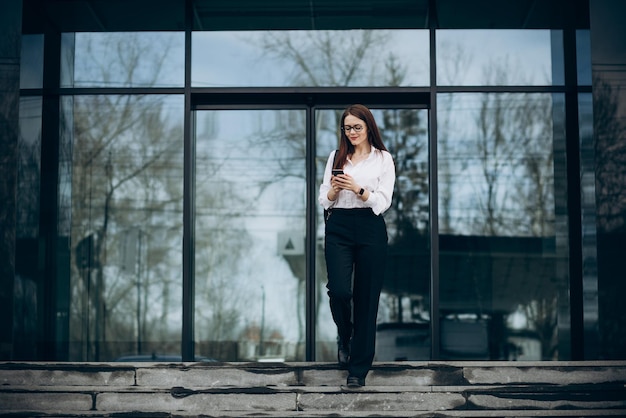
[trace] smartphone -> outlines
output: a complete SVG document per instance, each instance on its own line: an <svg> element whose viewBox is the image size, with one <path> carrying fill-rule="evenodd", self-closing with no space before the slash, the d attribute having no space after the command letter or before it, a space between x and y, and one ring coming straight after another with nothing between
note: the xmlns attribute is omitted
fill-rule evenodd
<svg viewBox="0 0 626 418"><path fill-rule="evenodd" d="M341 169L332 169L332 175L335 176L339 175L344 174L343 170Z"/></svg>

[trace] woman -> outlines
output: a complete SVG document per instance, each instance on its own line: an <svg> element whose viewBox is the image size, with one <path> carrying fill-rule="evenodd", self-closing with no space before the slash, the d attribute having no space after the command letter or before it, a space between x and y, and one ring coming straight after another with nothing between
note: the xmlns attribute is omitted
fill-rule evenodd
<svg viewBox="0 0 626 418"><path fill-rule="evenodd" d="M357 104L346 108L341 119L341 137L339 149L330 153L320 189L319 202L328 212L325 233L325 252L328 281L327 286L332 316L338 331L338 360L340 367L348 369L347 387L360 387L365 385L365 378L371 367L375 355L376 321L380 295L385 269L387 242L386 224L381 214L390 207L395 180L395 166L391 155L383 144L375 119L369 109L362 105ZM343 170L341 174L334 170Z"/></svg>

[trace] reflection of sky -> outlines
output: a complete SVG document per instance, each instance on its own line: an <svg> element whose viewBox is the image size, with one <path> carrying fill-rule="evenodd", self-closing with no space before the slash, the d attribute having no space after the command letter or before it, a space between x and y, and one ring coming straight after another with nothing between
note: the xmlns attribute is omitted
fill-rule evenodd
<svg viewBox="0 0 626 418"><path fill-rule="evenodd" d="M73 87L149 87L184 86L184 32L149 32L113 33L75 33L75 54L73 80ZM67 74L63 74L63 79L68 79ZM128 75L132 69L132 77Z"/></svg>
<svg viewBox="0 0 626 418"><path fill-rule="evenodd" d="M305 167L303 159L291 160L285 151L287 138L280 136L268 138L270 134L275 134L282 117L288 120L298 120L295 114L304 110L280 111L265 110L255 111L224 111L201 111L197 113L197 151L199 162L197 169L198 185L198 202L205 201L200 194L209 192L208 187L216 182L228 182L237 196L236 207L230 207L232 213L243 212L243 216L237 218L232 226L245 230L244 237L252 241L251 249L243 257L239 266L233 266L233 273L229 280L235 287L255 296L251 298L243 315L242 323L260 325L262 306L262 289L265 288L266 306L265 314L266 332L277 328L288 341L296 341L298 337L298 310L303 311L304 306L297 306L297 279L278 250L278 234L287 230L299 231L304 238L305 220ZM300 177L281 176L280 162L292 163L299 167ZM301 139L305 142L305 125L293 127L302 132ZM195 233L210 236L210 229ZM261 193L261 185L267 182L271 183ZM211 171L216 164L221 167L217 172ZM203 207L202 212L212 209Z"/></svg>
<svg viewBox="0 0 626 418"><path fill-rule="evenodd" d="M456 85L485 85L485 70L502 64L507 71L509 85L543 85L552 83L551 31L547 30L438 30L437 37L438 83ZM182 32L163 33L145 32L141 33L76 33L75 86L147 86L157 70L160 74L154 86L183 86L184 37ZM254 32L194 32L192 36L192 85L204 87L285 86L293 84L292 75L300 69L292 62L276 58L260 47L262 37L269 32ZM381 35L390 36L386 45L367 52L361 71L370 71L372 66L378 76L369 81L371 86L385 85L382 76L385 70L385 60L392 52L407 75L402 85L427 86L429 82L429 48L428 31L424 30L379 31ZM124 65L117 54L119 43L139 45L140 58L133 80L124 80ZM335 60L345 60L345 39L352 37L357 38L363 31L333 31L328 32L339 40ZM311 55L321 56L322 52L311 47L306 31L291 31L295 45ZM154 57L168 50L162 68L154 65ZM109 79L104 80L100 71L104 62L110 67ZM452 70L460 57L464 60L459 72ZM324 82L325 76L318 73L323 85L332 85ZM449 74L455 74L454 80L449 80ZM160 45L156 52L152 45Z"/></svg>
<svg viewBox="0 0 626 418"><path fill-rule="evenodd" d="M286 86L291 84L291 76L294 71L299 71L292 62L273 58L258 45L266 32L194 32L192 43L192 85L205 87L246 86ZM383 61L388 53L393 53L408 72L408 78L404 85L428 85L428 60L429 52L428 31L419 30L384 31L391 37L384 52L374 50L367 57L375 67L379 64L381 71L384 66ZM306 31L291 32L295 45L311 48L306 43ZM342 37L348 35L357 36L359 31L333 31L339 44L343 41ZM345 56L337 54L333 59L346 60ZM376 80L377 86L382 82Z"/></svg>
<svg viewBox="0 0 626 418"><path fill-rule="evenodd" d="M549 30L439 30L437 36L438 83L453 85L486 85L485 72L489 69L499 65L504 65L507 70L510 85L551 85L551 35ZM451 81L441 77L444 73L451 74L441 70L452 68L461 57L467 58ZM459 54L453 53L458 49Z"/></svg>
<svg viewBox="0 0 626 418"><path fill-rule="evenodd" d="M258 292L260 282L265 283L267 294L268 321L278 327L291 340L295 339L295 303L285 303L285 295L293 301L297 281L277 251L277 233L287 228L304 229L304 178L278 180L255 202L245 201L252 210L240 226L246 229L254 241L254 249L243 262L253 267L241 271L255 271L255 278L245 274L232 278L243 288L254 285ZM452 84L484 85L484 69L496 63L506 63L518 72L511 72L510 84L518 84L521 79L528 84L551 84L551 39L549 31L437 31L438 52L445 52L445 45L458 45L471 62L463 68L462 78ZM264 56L253 40L263 32L195 32L193 36L192 50L193 85L210 87L279 86L289 85L293 65ZM271 115L272 111L218 112L210 143L211 148L207 149L201 132L198 138L198 153L206 152L209 157L228 155L233 161L222 174L234 183L247 187L251 199L256 196L249 180L256 182L271 179L278 165L263 158L265 149L259 143L259 132L272 129L272 118L258 115ZM389 47L408 71L408 85L428 86L428 31L391 31ZM159 45L169 41L172 46L157 86L182 86L183 52L182 33L161 34L155 33L134 34L148 44ZM76 77L83 85L116 86L124 83L123 78L106 83L98 79L97 68L89 66L86 41L93 37L116 37L108 40L121 41L126 39L124 34L77 34ZM96 38L103 53L96 55L109 61L119 74L124 65L115 62L115 53L107 48L117 42L106 43L104 38ZM144 86L153 74L145 55L132 86ZM319 137L318 155L326 156L336 140L336 134L329 131ZM379 51L371 51L371 60L384 70L383 54ZM259 297L250 309L250 321L258 317L261 302ZM178 106L166 108L182 113L183 107L178 95ZM455 64L439 56L443 60L437 64L443 66ZM198 178L206 178L207 174L198 166ZM274 145L281 147L279 139Z"/></svg>

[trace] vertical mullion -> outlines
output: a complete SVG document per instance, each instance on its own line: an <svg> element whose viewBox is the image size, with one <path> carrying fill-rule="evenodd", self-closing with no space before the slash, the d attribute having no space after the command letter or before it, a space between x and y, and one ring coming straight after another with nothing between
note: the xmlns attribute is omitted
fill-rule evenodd
<svg viewBox="0 0 626 418"><path fill-rule="evenodd" d="M306 284L305 301L306 309L305 318L306 323L305 342L305 355L306 361L315 361L316 329L315 318L316 320L316 262L316 205L316 168L315 159L316 155L315 126L315 108L307 105L306 116L307 125L306 130L306 154L305 158L306 164L307 193L306 214L306 240L305 244L306 272Z"/></svg>
<svg viewBox="0 0 626 418"><path fill-rule="evenodd" d="M569 11L566 27L563 32L563 47L565 86L565 120L566 142L567 197L569 257L569 277L570 287L569 292L570 316L571 360L585 360L583 286L582 239L580 161L580 140L579 131L576 50L576 30L572 23L573 17Z"/></svg>
<svg viewBox="0 0 626 418"><path fill-rule="evenodd" d="M186 0L185 5L185 70L184 93L184 123L183 140L184 144L183 213L183 273L183 283L182 287L183 299L181 349L182 361L193 361L195 352L194 341L194 321L195 299L194 289L195 279L195 163L195 143L192 134L191 93L191 40L193 25L193 19L192 0Z"/></svg>
<svg viewBox="0 0 626 418"><path fill-rule="evenodd" d="M436 360L440 358L440 322L439 301L440 297L439 290L439 239L438 216L438 180L437 173L438 169L437 160L437 116L436 63L436 35L435 28L436 20L434 16L430 26L430 99L429 122L429 206L430 210L429 214L430 238L430 262L431 270L430 274L431 324L431 359Z"/></svg>

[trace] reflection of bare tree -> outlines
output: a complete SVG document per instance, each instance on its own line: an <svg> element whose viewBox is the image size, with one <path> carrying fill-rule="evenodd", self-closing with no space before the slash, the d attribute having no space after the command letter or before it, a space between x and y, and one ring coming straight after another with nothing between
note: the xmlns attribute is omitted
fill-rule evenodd
<svg viewBox="0 0 626 418"><path fill-rule="evenodd" d="M438 202L439 220L439 226L441 233L448 233L452 227L451 220L452 190L455 179L452 173L452 167L453 163L449 157L452 153L451 138L451 116L449 112L437 112L437 141L438 155L444 158L438 157L438 176L439 198ZM440 47L438 53L442 55L441 61L450 64L438 67L438 78L442 81L438 84L447 85L463 85L463 76L471 64L472 58L461 45L444 42ZM451 109L454 95L450 94L438 95L440 109Z"/></svg>
<svg viewBox="0 0 626 418"><path fill-rule="evenodd" d="M151 226L166 210L179 210L180 188L175 185L174 167L169 164L177 159L179 145L167 138L180 137L180 126L168 127L162 104L156 98L137 96L100 96L77 99L74 116L73 197L72 242L78 243L90 237L90 261L82 271L83 283L77 294L89 295L78 317L91 318L90 323L82 325L83 333L90 329L89 337L94 343L94 352L87 354L89 358L100 359L99 344L108 340L127 340L133 311L139 307L123 297L136 287L144 293L143 322L147 317L147 299L152 280L157 281L167 297L169 292L170 272L159 271L158 264L146 270L146 264L157 259L167 264L169 258L165 256L176 249L177 241L169 242L163 240L157 228ZM109 254L117 255L121 242L121 231L136 224L142 230L147 245L144 258L143 283L139 286L122 273L113 273L111 261ZM166 316L171 301L164 301L162 314ZM141 339L147 339L149 328L143 325ZM91 110L82 113L81 108Z"/></svg>
<svg viewBox="0 0 626 418"><path fill-rule="evenodd" d="M146 344L151 341L179 341L176 328L169 330L170 315L179 310L180 262L182 219L182 130L180 121L171 122L166 99L152 95L104 95L74 97L72 118L65 121L73 138L69 155L62 155L62 161L72 161L71 238L75 249L73 265L77 279L72 281L72 300L70 326L71 339L79 343L81 350L73 352L72 357L85 360L106 360L128 351L156 350L160 348ZM160 45L158 49L143 37L129 35L116 40L109 48L117 51L116 66L96 60L100 51L94 53L91 71L100 73L96 79L114 82L120 79L132 84L139 67L148 59L153 65L150 73L141 74L148 85L153 85L159 80L162 62L167 55L168 45ZM98 50L103 44L94 43L87 46L86 51ZM128 342L126 346L112 347L108 342ZM128 242L129 231L136 231L133 242ZM126 257L126 263L119 264Z"/></svg>
<svg viewBox="0 0 626 418"><path fill-rule="evenodd" d="M623 93L617 81L607 78L602 74L593 78L593 104L596 174L596 189L598 260L598 283L600 318L601 358L610 359L621 359L626 351L626 310L624 306L624 295L626 291L626 283L623 279L624 259L624 250L626 242L626 128L624 124Z"/></svg>
<svg viewBox="0 0 626 418"><path fill-rule="evenodd" d="M541 343L542 355L541 360L553 360L558 358L557 352L558 344L557 326L558 316L558 300L556 296L545 295L545 297L541 297L526 304L523 309L529 323L529 328L536 331Z"/></svg>
<svg viewBox="0 0 626 418"><path fill-rule="evenodd" d="M40 164L40 138L34 141L30 141L23 138L18 142L18 155L17 174L18 188L19 192L16 196L17 202L16 208L17 218L17 226L16 237L36 237L39 221L39 206Z"/></svg>
<svg viewBox="0 0 626 418"><path fill-rule="evenodd" d="M553 234L553 157L552 146L549 140L551 136L551 101L547 95L501 93L481 95L478 112L475 120L478 134L475 141L470 142L466 151L468 155L476 155L480 166L481 178L480 187L474 195L478 211L472 221L474 231L491 236L512 235L548 236ZM494 84L505 85L510 68L504 63L491 66L487 77Z"/></svg>
<svg viewBox="0 0 626 418"><path fill-rule="evenodd" d="M407 74L399 59L392 52L383 57L370 51L388 50L389 33L382 31L316 31L303 34L296 32L284 32L267 34L261 43L262 50L284 62L292 68L290 83L294 85L319 86L402 85ZM378 121L385 143L395 158L399 177L394 194L393 206L389 213L388 221L391 241L395 241L400 236L410 237L404 244L413 239L418 230L424 231L427 226L428 212L428 178L426 159L425 121L420 119L420 113L413 109L384 110L382 120ZM302 176L302 171L294 172L292 161L296 159L304 161L306 153L306 143L300 133L289 128L293 126L305 126L305 121L286 120L273 132L262 135L269 151L280 154L279 160L287 162L277 176L293 175ZM317 138L337 138L342 108L332 112L318 112L316 120ZM303 263L299 263L301 271L294 271L294 275L300 278L298 312L304 312L303 308L305 288ZM321 279L318 283L317 304L326 303L324 292L325 282ZM322 273L325 269L323 257L317 257L317 270ZM278 150L271 146L276 140L285 145ZM300 334L303 335L304 318L300 318ZM327 153L321 157L321 164L325 164ZM298 264L290 260L290 266Z"/></svg>
<svg viewBox="0 0 626 418"><path fill-rule="evenodd" d="M371 51L382 49L387 41L387 36L384 32L364 30L351 32L317 31L301 33L297 32L271 32L265 35L261 44L263 51L293 65L293 72L290 77L292 85L321 86L331 86L370 85L378 79L377 66L371 61L373 57Z"/></svg>
<svg viewBox="0 0 626 418"><path fill-rule="evenodd" d="M596 140L596 160L602 162L597 166L596 181L598 190L597 217L599 228L602 232L626 231L626 187L624 187L624 175L626 164L626 151L625 130L620 121L620 117L618 113L618 100L619 90L615 91L611 85L600 77L596 77L594 81L594 128Z"/></svg>

